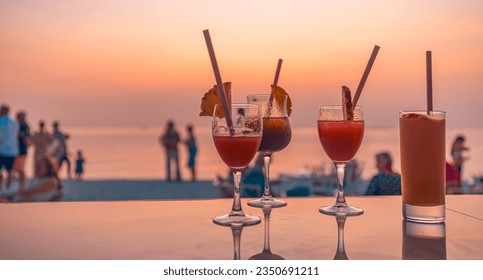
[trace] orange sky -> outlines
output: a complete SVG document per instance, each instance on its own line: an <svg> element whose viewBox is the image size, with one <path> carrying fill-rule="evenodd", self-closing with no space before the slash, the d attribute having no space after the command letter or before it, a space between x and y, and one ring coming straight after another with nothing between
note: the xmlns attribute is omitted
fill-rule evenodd
<svg viewBox="0 0 483 280"><path fill-rule="evenodd" d="M200 98L215 82L202 32L204 28L210 30L223 80L233 82L234 101L244 101L246 94L268 92L278 58L284 58L279 84L291 94L294 105L292 124L300 126L314 126L318 106L340 102L340 86L346 83L354 92L375 43L381 48L359 103L365 107L367 126L397 126L397 111L407 109L425 109L425 50L433 50L434 108L448 111L448 125L454 127L483 127L478 112L483 102L483 1L449 1L349 1L199 1L191 0L169 1L0 1L0 103L9 103L14 112L20 109L26 110L30 121L58 119L67 126L138 125L163 125L167 118L173 118L181 125L186 123L209 124L209 118L198 118Z"/></svg>

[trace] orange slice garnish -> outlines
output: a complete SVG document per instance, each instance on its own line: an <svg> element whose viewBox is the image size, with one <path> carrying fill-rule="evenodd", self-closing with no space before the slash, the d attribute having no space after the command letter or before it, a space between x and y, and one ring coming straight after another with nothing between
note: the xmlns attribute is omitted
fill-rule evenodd
<svg viewBox="0 0 483 280"><path fill-rule="evenodd" d="M287 115L290 116L292 111L292 103L290 97L286 91L282 88L278 86L272 85L271 86L273 95L274 93L274 98L276 102L280 105L282 105L284 101L285 96L287 96L287 100L286 105Z"/></svg>
<svg viewBox="0 0 483 280"><path fill-rule="evenodd" d="M198 116L213 116L214 109L216 104L222 104L221 94L218 90L215 84L209 91L205 93L201 101L201 111ZM231 107L231 82L225 82L223 84L229 107ZM224 117L224 112L222 107L218 113L217 117Z"/></svg>

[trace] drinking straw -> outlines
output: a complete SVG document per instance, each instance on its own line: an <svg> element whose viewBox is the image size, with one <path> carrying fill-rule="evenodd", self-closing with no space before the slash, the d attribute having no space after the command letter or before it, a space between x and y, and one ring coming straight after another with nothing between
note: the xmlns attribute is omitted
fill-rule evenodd
<svg viewBox="0 0 483 280"><path fill-rule="evenodd" d="M283 60L279 58L276 71L273 84L275 86L277 86L280 73ZM268 108L269 110L273 102L274 96L273 92L272 90L270 95L269 102L269 106Z"/></svg>
<svg viewBox="0 0 483 280"><path fill-rule="evenodd" d="M367 65L364 72L357 89L352 102L353 104L353 108L354 110L356 106L364 86L372 67L377 55L380 48L378 45L375 45Z"/></svg>
<svg viewBox="0 0 483 280"><path fill-rule="evenodd" d="M229 128L233 128L233 122L232 122L230 106L229 106L224 88L221 76L217 62L209 31L208 29L202 31L203 32L208 50L215 77L217 85L218 91L220 92L223 109L225 113L225 117Z"/></svg>
<svg viewBox="0 0 483 280"><path fill-rule="evenodd" d="M278 83L278 81L280 73L283 60L279 58L278 63L275 76L273 84L276 86Z"/></svg>
<svg viewBox="0 0 483 280"><path fill-rule="evenodd" d="M426 71L427 91L427 114L430 115L430 112L433 111L432 84L432 60L431 51L426 51Z"/></svg>

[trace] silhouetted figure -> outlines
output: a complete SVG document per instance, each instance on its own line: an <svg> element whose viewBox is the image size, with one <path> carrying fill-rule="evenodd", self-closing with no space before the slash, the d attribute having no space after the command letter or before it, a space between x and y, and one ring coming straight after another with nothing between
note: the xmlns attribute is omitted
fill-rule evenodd
<svg viewBox="0 0 483 280"><path fill-rule="evenodd" d="M171 165L173 161L176 169L176 180L181 182L181 178L179 166L179 159L178 146L180 139L179 133L175 130L173 121L169 120L167 123L166 132L160 136L159 141L161 146L165 148L166 154L167 181L171 181Z"/></svg>
<svg viewBox="0 0 483 280"><path fill-rule="evenodd" d="M59 124L57 121L54 121L52 125L53 127L53 137L55 141L56 141L55 146L53 153L54 156L57 160L59 168L59 172L62 167L64 161L67 165L67 172L68 178L71 178L71 164L70 160L68 156L68 150L66 141L68 140L69 136L69 135L64 133L60 131Z"/></svg>
<svg viewBox="0 0 483 280"><path fill-rule="evenodd" d="M468 151L469 149L465 144L465 137L461 135L458 135L455 139L452 145L451 151L451 155L453 159L453 165L457 172L460 180L460 184L461 184L462 174L462 168L463 164L466 159L463 154L464 151Z"/></svg>
<svg viewBox="0 0 483 280"><path fill-rule="evenodd" d="M13 172L14 161L18 154L18 125L13 119L9 117L9 112L10 110L8 105L2 104L0 107L0 192L3 187L3 171L5 168L7 175L6 184L6 188L9 189L11 185Z"/></svg>
<svg viewBox="0 0 483 280"><path fill-rule="evenodd" d="M188 125L186 129L187 129L188 137L184 142L187 147L189 156L187 165L191 172L191 175L192 181L196 181L196 163L195 161L198 149L197 146L196 138L195 138L192 125Z"/></svg>
<svg viewBox="0 0 483 280"><path fill-rule="evenodd" d="M82 178L84 170L85 159L83 155L81 150L78 150L77 152L77 156L75 162L75 176L76 180L82 180Z"/></svg>
<svg viewBox="0 0 483 280"><path fill-rule="evenodd" d="M15 160L14 169L18 176L20 189L24 187L26 177L25 172L25 163L29 146L31 145L31 138L29 125L26 121L26 113L22 111L17 113L17 122L19 127L18 138L17 136L18 142L18 155Z"/></svg>
<svg viewBox="0 0 483 280"><path fill-rule="evenodd" d="M376 155L376 166L378 170L378 174L373 177L370 182L367 190L365 195L401 195L401 178L400 174L396 173L392 170L392 158L388 152L383 152Z"/></svg>
<svg viewBox="0 0 483 280"><path fill-rule="evenodd" d="M31 140L34 147L34 167L41 158L47 157L51 155L50 154L49 148L52 144L54 140L53 136L46 131L45 128L45 124L43 120L39 120L39 130L32 135ZM34 174L36 173L34 168Z"/></svg>

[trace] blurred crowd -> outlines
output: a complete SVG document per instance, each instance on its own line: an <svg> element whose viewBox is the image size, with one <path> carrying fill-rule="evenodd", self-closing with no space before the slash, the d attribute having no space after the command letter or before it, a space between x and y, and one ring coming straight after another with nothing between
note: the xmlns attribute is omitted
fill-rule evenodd
<svg viewBox="0 0 483 280"><path fill-rule="evenodd" d="M48 132L45 126L45 122L40 120L36 131L32 132L30 126L27 121L27 115L25 111L18 111L15 116L15 119L11 117L11 112L10 107L6 104L0 105L0 197L2 201L28 201L40 199L45 200L58 200L62 192L62 184L59 178L58 173L60 169L65 163L67 170L67 176L71 179L71 160L67 145L69 135L63 132L58 121L52 122L52 132ZM75 160L75 175L77 179L81 179L84 167L84 158L80 149ZM33 151L33 178L27 179L25 170L26 160L28 152L32 147Z"/></svg>

